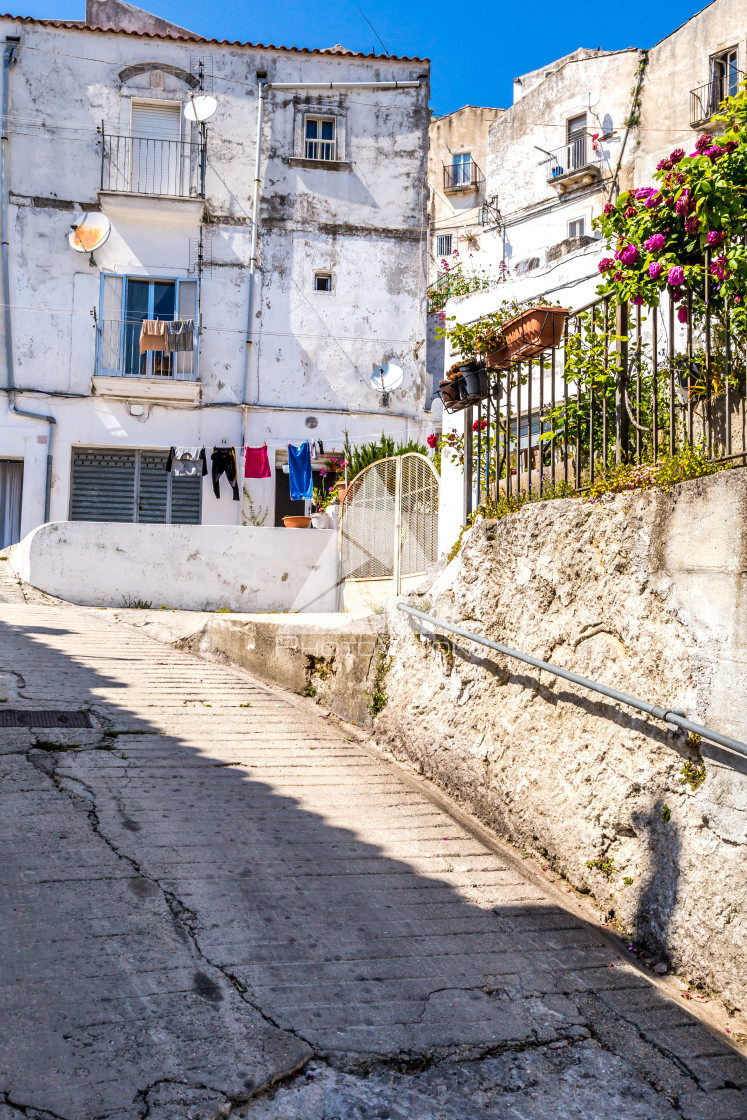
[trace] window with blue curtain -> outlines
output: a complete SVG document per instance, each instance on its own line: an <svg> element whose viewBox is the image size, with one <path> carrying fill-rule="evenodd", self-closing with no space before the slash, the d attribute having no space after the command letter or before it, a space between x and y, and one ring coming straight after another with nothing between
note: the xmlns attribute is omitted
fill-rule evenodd
<svg viewBox="0 0 747 1120"><path fill-rule="evenodd" d="M333 118L326 118L307 116L305 120L305 158L310 159L330 161L336 159L335 148L335 122Z"/></svg>
<svg viewBox="0 0 747 1120"><path fill-rule="evenodd" d="M197 378L198 281L194 279L176 279L133 277L106 274L101 277L101 293L98 373L107 376L142 377L163 377L192 380ZM192 320L195 325L193 350L169 353L149 352L140 354L140 338L144 320Z"/></svg>

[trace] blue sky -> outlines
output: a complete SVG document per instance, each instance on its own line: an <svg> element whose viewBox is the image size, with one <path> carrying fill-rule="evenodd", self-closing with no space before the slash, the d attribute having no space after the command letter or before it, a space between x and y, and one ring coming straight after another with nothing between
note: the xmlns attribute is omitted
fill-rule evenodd
<svg viewBox="0 0 747 1120"><path fill-rule="evenodd" d="M398 0L361 0L360 6L391 53L432 59L432 105L439 115L468 103L505 107L511 103L513 78L583 46L614 49L651 46L706 5L704 0L658 0L654 3L620 5L578 0L566 0L556 5L531 5L525 0L473 0L472 5L433 0L429 3ZM373 32L365 21L355 0L278 0L271 4L228 2L216 9L195 0L154 0L141 6L205 36L288 46L324 47L339 43L358 51L382 50ZM82 19L86 0L40 0L21 6L22 0L15 0L14 14L45 18Z"/></svg>

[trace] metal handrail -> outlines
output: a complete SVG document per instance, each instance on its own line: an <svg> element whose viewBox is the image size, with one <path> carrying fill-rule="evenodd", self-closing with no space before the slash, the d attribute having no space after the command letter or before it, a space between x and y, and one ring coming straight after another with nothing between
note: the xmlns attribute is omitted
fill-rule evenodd
<svg viewBox="0 0 747 1120"><path fill-rule="evenodd" d="M653 717L676 726L688 732L747 757L747 744L688 720L683 713L648 703L614 689L500 644L423 612L404 603L398 603L398 609L440 628L547 672L644 712Z"/></svg>

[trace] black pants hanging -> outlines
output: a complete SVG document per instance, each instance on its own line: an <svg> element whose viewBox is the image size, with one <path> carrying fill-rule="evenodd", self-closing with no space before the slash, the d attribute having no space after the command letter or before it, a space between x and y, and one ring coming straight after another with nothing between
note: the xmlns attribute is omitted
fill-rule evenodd
<svg viewBox="0 0 747 1120"><path fill-rule="evenodd" d="M238 476L235 452L234 447L214 448L211 455L213 488L216 497L220 499L219 479L224 472L228 482L233 488L233 500L239 501Z"/></svg>

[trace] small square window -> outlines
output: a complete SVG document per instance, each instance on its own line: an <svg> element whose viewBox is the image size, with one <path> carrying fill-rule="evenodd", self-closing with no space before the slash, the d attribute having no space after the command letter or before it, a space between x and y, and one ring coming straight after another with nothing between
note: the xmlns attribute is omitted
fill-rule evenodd
<svg viewBox="0 0 747 1120"><path fill-rule="evenodd" d="M332 288L332 278L331 274L325 273L316 273L314 280L314 290L322 292L331 292Z"/></svg>
<svg viewBox="0 0 747 1120"><path fill-rule="evenodd" d="M305 158L323 161L332 161L336 159L336 149L335 122L334 118L325 118L308 116L305 120Z"/></svg>
<svg viewBox="0 0 747 1120"><path fill-rule="evenodd" d="M452 235L438 235L436 243L436 255L440 258L450 257L452 253Z"/></svg>
<svg viewBox="0 0 747 1120"><path fill-rule="evenodd" d="M583 237L585 234L585 219L583 217L568 222L568 236L570 239Z"/></svg>

